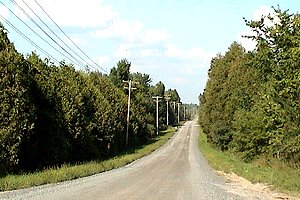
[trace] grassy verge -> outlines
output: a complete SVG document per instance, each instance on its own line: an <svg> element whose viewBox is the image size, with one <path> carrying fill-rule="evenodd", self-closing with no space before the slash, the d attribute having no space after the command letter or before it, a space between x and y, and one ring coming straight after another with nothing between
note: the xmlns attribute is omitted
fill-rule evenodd
<svg viewBox="0 0 300 200"><path fill-rule="evenodd" d="M200 132L199 139L199 147L201 151L206 158L209 163L214 169L228 173L232 172L247 179L248 180L254 183L260 182L261 183L265 183L271 186L275 190L299 197L300 197L300 169L291 168L282 164L276 163L266 163L262 160L258 160L251 163L246 163L240 159L236 156L231 154L228 152L221 152L211 147L207 142L206 135Z"/></svg>
<svg viewBox="0 0 300 200"><path fill-rule="evenodd" d="M89 162L84 164L76 165L64 165L58 168L52 168L44 170L39 172L19 175L10 175L0 178L0 191L4 191L24 188L46 184L50 183L54 183L74 179L91 175L102 172L121 167L134 161L148 154L157 149L167 142L170 137L174 135L174 128L170 128L167 130L162 132L161 135L156 138L155 141L147 145L142 146L142 147L131 151L131 153L125 154L100 162Z"/></svg>

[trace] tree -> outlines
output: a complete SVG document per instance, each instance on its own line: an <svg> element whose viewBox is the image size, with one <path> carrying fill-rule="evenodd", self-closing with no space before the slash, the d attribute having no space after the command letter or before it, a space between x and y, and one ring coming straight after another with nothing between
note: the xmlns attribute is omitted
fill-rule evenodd
<svg viewBox="0 0 300 200"><path fill-rule="evenodd" d="M178 117L177 112L178 112L176 108L176 103L182 102L181 101L180 97L176 89L169 89L165 92L165 96L169 97L170 98L169 101L170 105L169 106L169 124L173 126L177 125L178 120L177 117ZM174 107L174 103L175 105L175 110Z"/></svg>
<svg viewBox="0 0 300 200"><path fill-rule="evenodd" d="M167 128L166 125L166 103L164 98L165 96L165 86L160 80L156 85L151 88L151 91L152 97L156 97L156 96L160 97L159 101L158 112L159 120L158 118L159 129L161 129L162 130ZM154 115L156 119L156 111L154 114ZM154 100L153 103L155 103Z"/></svg>
<svg viewBox="0 0 300 200"><path fill-rule="evenodd" d="M31 55L28 55L27 60L31 67L33 72L32 78L31 97L31 101L34 105L36 109L35 110L34 128L31 134L22 141L20 153L20 163L19 168L25 170L33 170L40 169L45 167L63 163L68 160L71 148L69 140L67 137L67 130L63 118L61 105L61 100L58 95L62 80L58 75L60 69L54 66L48 60L42 61L36 53L32 53Z"/></svg>
<svg viewBox="0 0 300 200"><path fill-rule="evenodd" d="M20 146L23 140L30 135L34 126L33 122L35 109L31 102L30 94L31 80L31 76L30 78L31 71L30 67L23 57L15 49L13 44L9 40L6 32L3 26L0 23L0 112L0 174L6 171L16 170L19 163L19 158Z"/></svg>
<svg viewBox="0 0 300 200"><path fill-rule="evenodd" d="M212 60L209 72L209 79L207 83L205 92L201 98L201 112L200 119L203 125L204 130L207 131L209 141L221 148L222 150L226 150L232 140L232 123L234 115L234 112L242 102L238 95L244 83L240 79L244 74L246 70L245 62L247 61L244 48L236 42L234 42L224 56L218 55Z"/></svg>
<svg viewBox="0 0 300 200"><path fill-rule="evenodd" d="M149 138L153 137L155 132L154 121L153 113L155 112L155 108L153 104L150 92L151 84L152 80L148 74L143 74L136 72L138 73L133 73L130 75L131 79L132 80L137 83L133 87L137 88L134 92L133 98L132 115L135 119L135 123L133 123L133 133L135 142L139 142L140 140L144 142Z"/></svg>
<svg viewBox="0 0 300 200"><path fill-rule="evenodd" d="M299 93L300 95L299 87L300 83L299 78L300 73L299 68L300 64L298 60L300 54L299 47L300 42L299 38L300 34L300 18L299 14L289 14L288 11L283 11L279 8L274 8L275 16L262 17L261 21L246 21L247 25L251 27L253 31L258 35L251 37L258 43L254 60L262 75L265 77L261 86L260 99L256 102L258 107L262 110L266 129L263 134L266 141L263 153L290 162L298 162L300 155L300 149L299 145L295 145L295 141L300 141L299 130ZM265 22L266 19L271 20L272 26L267 25Z"/></svg>
<svg viewBox="0 0 300 200"><path fill-rule="evenodd" d="M124 86L123 85L122 81L127 81L129 78L131 63L126 59L122 59L117 63L117 67L113 67L110 72L109 77L112 82L118 87L120 88Z"/></svg>
<svg viewBox="0 0 300 200"><path fill-rule="evenodd" d="M209 72L209 78L204 93L199 96L200 104L199 117L203 130L208 136L209 142L224 150L228 149L242 156L244 159L249 161L262 156L270 158L275 158L294 165L298 165L300 156L300 131L299 115L300 103L299 105L300 87L300 65L299 58L300 52L299 48L300 42L300 18L299 14L290 14L286 11L282 11L278 8L274 9L275 15L264 16L258 21L246 21L246 23L256 35L249 37L257 42L256 50L246 53L242 47L235 43L230 46L229 51L222 55L218 55L212 60ZM267 19L270 23L265 23Z"/></svg>
<svg viewBox="0 0 300 200"><path fill-rule="evenodd" d="M146 143L149 139L155 135L154 122L154 106L152 100L152 88L150 75L138 73L130 74L131 63L124 59L117 63L117 67L112 69L109 76L96 72L85 72L76 70L72 64L67 64L62 60L57 67L48 59L43 60L34 52L25 58L15 50L14 46L9 40L3 26L0 26L0 124L0 175L5 175L6 173L23 171L24 172L33 171L55 166L59 166L65 163L76 163L107 158L113 156L125 150L125 134L127 107L127 98L122 81L130 79L140 83L135 85L136 89L132 98L130 126L131 143L132 147ZM159 92L163 94L165 89L161 81Z"/></svg>

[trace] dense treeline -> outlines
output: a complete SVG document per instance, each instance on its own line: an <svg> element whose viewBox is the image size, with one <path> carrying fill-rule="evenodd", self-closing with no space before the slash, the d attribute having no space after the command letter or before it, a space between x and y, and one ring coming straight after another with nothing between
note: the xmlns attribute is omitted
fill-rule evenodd
<svg viewBox="0 0 300 200"><path fill-rule="evenodd" d="M165 96L165 86L160 82L152 87L149 75L138 73L130 73L131 63L125 59L120 61L111 71L109 75L102 74L98 72L88 72L75 70L74 66L61 62L58 67L47 59L43 60L35 53L25 56L17 52L14 46L9 40L4 27L0 25L0 140L0 175L5 173L40 169L51 166L55 166L65 163L73 163L107 158L125 150L126 119L127 113L127 98L128 90L123 89L126 85L123 80L132 80L139 83L133 86L138 89L133 91L130 114L129 139L129 146L144 144L150 138L155 136L155 105L152 99L153 95ZM160 103L160 120L162 124L166 124L165 119L166 104ZM180 100L176 90L170 90L173 100ZM175 124L175 112L170 110L171 125Z"/></svg>
<svg viewBox="0 0 300 200"><path fill-rule="evenodd" d="M249 21L245 20L247 25L253 30L256 36L250 37L257 42L256 49L250 52L246 52L242 46L235 42L231 45L225 55L218 55L212 59L209 71L209 78L204 93L199 96L200 101L199 118L204 131L207 135L210 142L222 150L229 150L235 152L241 156L246 160L250 161L259 157L274 158L293 165L299 165L300 157L300 43L300 14L289 14L288 11L283 11L274 8L275 16L270 15L266 17L262 17L261 21Z"/></svg>

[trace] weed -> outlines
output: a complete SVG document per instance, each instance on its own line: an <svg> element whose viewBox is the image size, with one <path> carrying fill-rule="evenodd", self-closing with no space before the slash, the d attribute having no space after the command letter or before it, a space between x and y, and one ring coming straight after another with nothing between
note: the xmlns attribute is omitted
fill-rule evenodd
<svg viewBox="0 0 300 200"><path fill-rule="evenodd" d="M87 176L99 173L120 167L130 163L148 154L157 149L167 142L169 138L173 135L175 129L171 128L166 131L162 132L161 135L156 138L154 142L150 143L132 151L131 149L130 154L126 152L120 155L107 160L97 162L95 161L89 162L82 164L75 165L65 164L58 168L58 167L46 169L45 170L32 173L17 175L8 175L4 177L0 178L0 191L4 191L25 188L46 184L60 182L70 180Z"/></svg>
<svg viewBox="0 0 300 200"><path fill-rule="evenodd" d="M207 143L207 139L205 134L201 130L199 137L199 148L210 164L214 169L228 173L232 172L247 179L252 182L255 183L259 182L268 184L274 189L283 192L298 196L300 195L300 170L283 164L276 161L270 161L266 162L262 160L258 160L248 163L245 162L241 159L235 155L229 152L222 152L213 148Z"/></svg>

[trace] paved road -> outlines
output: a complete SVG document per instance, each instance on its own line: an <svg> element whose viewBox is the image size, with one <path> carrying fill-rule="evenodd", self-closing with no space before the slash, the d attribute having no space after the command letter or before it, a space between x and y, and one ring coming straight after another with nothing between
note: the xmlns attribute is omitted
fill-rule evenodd
<svg viewBox="0 0 300 200"><path fill-rule="evenodd" d="M247 191L227 181L211 169L198 150L197 141L199 129L195 122L187 122L166 145L153 153L134 162L122 168L80 179L57 184L48 185L10 192L0 193L0 199L43 199L47 200L54 199L63 199L67 200L80 199L90 199L117 200L126 199L130 200L137 199L156 199L169 200L181 199L188 200L211 199L215 200L222 199L262 199L261 194Z"/></svg>

